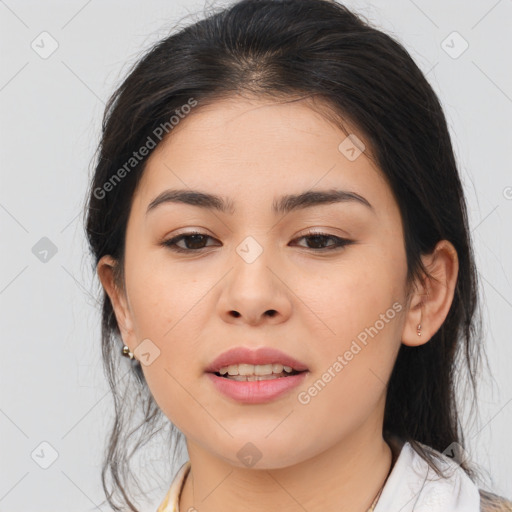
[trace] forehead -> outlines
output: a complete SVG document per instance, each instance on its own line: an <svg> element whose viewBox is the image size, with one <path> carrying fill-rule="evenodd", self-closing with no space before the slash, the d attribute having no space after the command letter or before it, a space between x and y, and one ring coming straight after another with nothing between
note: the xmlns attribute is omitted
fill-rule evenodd
<svg viewBox="0 0 512 512"><path fill-rule="evenodd" d="M389 202L392 198L386 181L371 158L369 146L361 152L364 136L347 122L343 122L350 136L318 111L307 101L284 101L236 97L198 106L175 126L167 137L156 148L148 160L137 193L139 204L145 207L166 188L188 188L207 192L214 191L231 198L235 209L250 198L266 202L278 195L318 189L341 188L354 191L365 197L372 196L375 202ZM345 152L351 147L355 148L351 153Z"/></svg>
<svg viewBox="0 0 512 512"><path fill-rule="evenodd" d="M155 153L184 142L195 142L211 150L234 147L240 150L243 143L244 154L250 156L252 148L257 147L259 152L272 153L275 158L282 158L291 153L285 151L291 147L296 153L303 153L311 149L316 150L322 142L325 147L334 143L337 150L339 139L347 136L338 126L328 119L327 114L334 118L334 113L324 101L310 98L291 100L282 100L234 96L198 106L174 127L167 140L156 149ZM343 119L343 123L349 131L363 138L347 119ZM299 141L305 145L292 147ZM237 156L243 156L238 151Z"/></svg>

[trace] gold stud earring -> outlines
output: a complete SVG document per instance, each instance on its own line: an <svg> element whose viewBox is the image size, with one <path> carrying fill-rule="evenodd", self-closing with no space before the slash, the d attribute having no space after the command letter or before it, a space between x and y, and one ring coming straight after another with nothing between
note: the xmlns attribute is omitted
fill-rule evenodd
<svg viewBox="0 0 512 512"><path fill-rule="evenodd" d="M421 313L420 322L417 326L417 335L420 336L421 336L421 331L422 327L421 323L422 319L422 310Z"/></svg>
<svg viewBox="0 0 512 512"><path fill-rule="evenodd" d="M130 360L134 359L134 354L132 353L127 345L124 345L122 349L122 355L129 357Z"/></svg>

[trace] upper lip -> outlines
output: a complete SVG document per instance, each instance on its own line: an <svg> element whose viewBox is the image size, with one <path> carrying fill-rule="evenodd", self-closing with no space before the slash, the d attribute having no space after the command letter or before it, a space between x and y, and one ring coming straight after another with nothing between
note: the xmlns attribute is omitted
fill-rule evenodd
<svg viewBox="0 0 512 512"><path fill-rule="evenodd" d="M212 373L218 372L221 368L236 364L245 364L260 365L276 363L284 366L288 366L298 371L308 370L307 366L294 358L277 349L270 347L262 347L255 349L251 349L241 346L227 350L220 355L212 362L211 362L205 370L205 372Z"/></svg>

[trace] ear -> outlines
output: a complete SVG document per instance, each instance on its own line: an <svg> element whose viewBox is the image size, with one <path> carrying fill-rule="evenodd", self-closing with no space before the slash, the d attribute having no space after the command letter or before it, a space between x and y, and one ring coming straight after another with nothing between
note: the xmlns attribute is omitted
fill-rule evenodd
<svg viewBox="0 0 512 512"><path fill-rule="evenodd" d="M102 285L109 297L113 307L116 318L124 343L129 347L131 352L133 352L137 344L136 342L132 319L126 293L123 286L116 282L115 277L115 271L118 261L109 255L101 257L97 265L97 273Z"/></svg>
<svg viewBox="0 0 512 512"><path fill-rule="evenodd" d="M441 327L447 316L453 300L458 274L459 266L457 252L453 245L448 240L440 240L432 253L421 258L432 277L423 276L421 280L414 283L416 291L411 298L402 334L402 344L409 346L419 346L429 341ZM421 322L421 335L417 335L417 327Z"/></svg>

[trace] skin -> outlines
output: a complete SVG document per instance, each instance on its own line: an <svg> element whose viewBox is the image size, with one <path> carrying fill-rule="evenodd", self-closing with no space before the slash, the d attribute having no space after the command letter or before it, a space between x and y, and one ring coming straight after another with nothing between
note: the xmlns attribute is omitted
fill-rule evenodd
<svg viewBox="0 0 512 512"><path fill-rule="evenodd" d="M435 279L415 283L408 301L405 246L400 212L389 187L370 157L369 147L352 162L337 149L347 135L318 112L308 100L286 103L265 99L234 97L193 110L152 153L134 196L126 233L125 282L116 284L112 273L116 262L108 255L98 263L97 273L112 302L123 339L133 353L142 340L149 339L160 352L151 364L142 366L150 390L165 415L184 433L192 466L179 503L180 511L244 510L249 511L366 511L386 479L391 465L391 450L382 435L386 388L401 342L412 347L428 342L445 320L452 301L459 267L454 245L442 240L433 253L422 258ZM270 402L255 405L241 404L219 394L204 373L204 368L223 351L240 344L251 348L272 345L305 363L310 368L303 385ZM300 404L296 396L317 381L365 328L371 326L398 301L403 309L307 404ZM353 191L367 199L374 210L354 201L322 205L278 215L271 213L272 201L281 195L331 188ZM233 201L234 215L183 204L166 203L145 214L149 204L161 191L174 188L192 189L223 195ZM190 254L175 253L161 242L196 229L209 236L200 245L182 240L178 246L190 249ZM264 252L249 265L235 250L248 235L257 240ZM353 240L353 244L330 251L316 249L334 244L334 239L324 238L319 244L303 236L310 230ZM262 455L254 467L246 467L236 453L250 441ZM422 336L415 332L421 320ZM363 135L350 128L363 141Z"/></svg>

